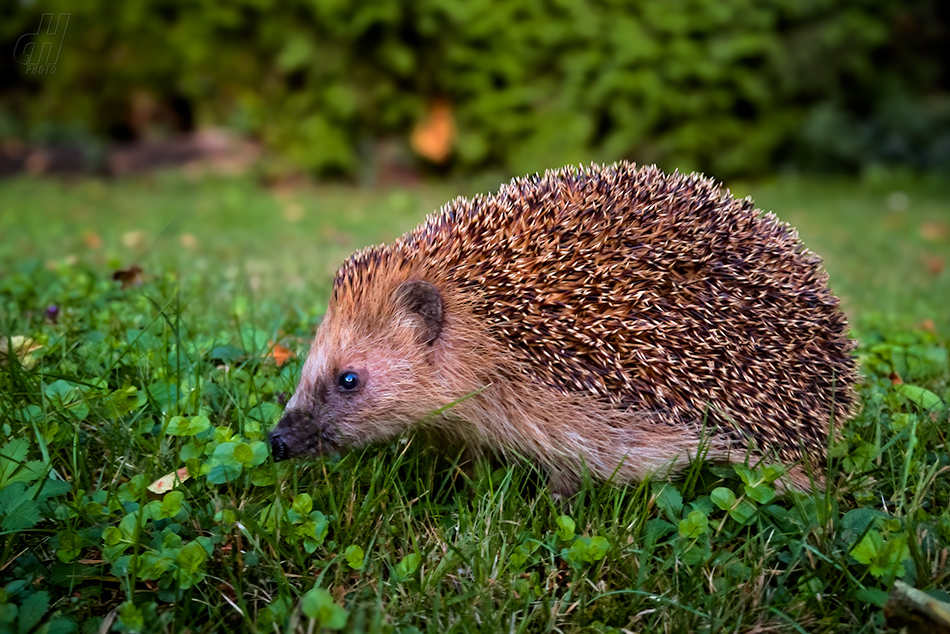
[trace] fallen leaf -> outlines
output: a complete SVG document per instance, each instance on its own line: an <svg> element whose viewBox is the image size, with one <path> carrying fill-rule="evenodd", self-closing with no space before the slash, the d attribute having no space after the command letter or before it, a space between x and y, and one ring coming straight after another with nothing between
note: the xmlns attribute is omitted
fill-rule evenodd
<svg viewBox="0 0 950 634"><path fill-rule="evenodd" d="M69 267L75 265L78 261L78 256L71 254L59 259L51 259L46 262L46 268L51 271L55 271L64 266Z"/></svg>
<svg viewBox="0 0 950 634"><path fill-rule="evenodd" d="M186 481L190 478L187 467L183 467L158 479L147 487L150 492L158 494L163 494L175 488L178 484Z"/></svg>
<svg viewBox="0 0 950 634"><path fill-rule="evenodd" d="M37 360L29 355L35 351L44 347L42 344L37 344L33 339L23 336L14 336L9 338L5 337L0 337L0 365L6 365L8 358L8 354L11 349L14 355L21 360L22 365L28 368L32 367Z"/></svg>
<svg viewBox="0 0 950 634"><path fill-rule="evenodd" d="M903 384L903 381L899 375L896 371L892 371L889 377L891 381L892 385L899 385Z"/></svg>
<svg viewBox="0 0 950 634"><path fill-rule="evenodd" d="M450 105L447 101L438 99L431 102L427 114L415 127L411 136L411 144L415 152L421 156L435 163L443 163L450 156L455 136L455 130L453 117Z"/></svg>
<svg viewBox="0 0 950 634"><path fill-rule="evenodd" d="M283 207L283 217L289 222L298 222L303 218L304 210L302 206L299 203L293 202Z"/></svg>
<svg viewBox="0 0 950 634"><path fill-rule="evenodd" d="M920 229L920 235L923 239L931 241L938 241L950 237L950 225L936 222L926 222L921 224Z"/></svg>
<svg viewBox="0 0 950 634"><path fill-rule="evenodd" d="M270 342L272 348L269 356L273 358L277 366L280 367L286 363L289 360L295 357L294 353L289 349L281 345Z"/></svg>
<svg viewBox="0 0 950 634"><path fill-rule="evenodd" d="M39 149L29 152L24 165L27 172L34 175L42 174L47 172L52 162L52 156L49 152Z"/></svg>
<svg viewBox="0 0 950 634"><path fill-rule="evenodd" d="M88 248L93 250L97 250L101 248L103 244L102 238L97 234L91 231L87 231L83 236L83 242Z"/></svg>
<svg viewBox="0 0 950 634"><path fill-rule="evenodd" d="M127 269L116 270L112 275L112 279L121 282L121 288L124 290L132 286L136 286L142 284L144 278L142 268L137 265L133 265Z"/></svg>
<svg viewBox="0 0 950 634"><path fill-rule="evenodd" d="M919 323L919 327L924 330L931 333L935 332L935 324L933 320L928 318L929 319L925 319Z"/></svg>
<svg viewBox="0 0 950 634"><path fill-rule="evenodd" d="M193 250L197 248L199 243L197 237L189 233L185 233L180 236L179 240L182 246L190 250Z"/></svg>
<svg viewBox="0 0 950 634"><path fill-rule="evenodd" d="M128 248L133 248L139 246L144 240L145 235L144 231L138 230L136 231L131 231L124 234L121 239L122 245Z"/></svg>
<svg viewBox="0 0 950 634"><path fill-rule="evenodd" d="M926 267L929 273L935 276L939 275L942 271L944 267L944 259L937 256L925 256L925 261Z"/></svg>

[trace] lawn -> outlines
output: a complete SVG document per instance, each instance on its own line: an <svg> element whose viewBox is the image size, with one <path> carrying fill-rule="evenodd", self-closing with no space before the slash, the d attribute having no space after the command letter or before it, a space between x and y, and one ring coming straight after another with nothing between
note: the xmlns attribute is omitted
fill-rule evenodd
<svg viewBox="0 0 950 634"><path fill-rule="evenodd" d="M456 455L442 456L415 438L315 462L272 463L263 440L293 389L336 267L354 248L395 238L451 197L497 187L497 182L370 191L321 185L267 190L249 181L162 174L127 181L18 179L0 182L0 484L0 632L306 631L316 626L357 631L632 631L885 632L882 605L896 579L950 600L950 450L948 443L950 304L950 185L899 177L857 182L792 179L732 186L797 227L807 246L822 255L861 345L863 410L831 449L829 488L808 496L775 496L772 472L698 465L681 480L618 488L588 483L570 503L554 502L532 466L478 463L474 479L458 468Z"/></svg>

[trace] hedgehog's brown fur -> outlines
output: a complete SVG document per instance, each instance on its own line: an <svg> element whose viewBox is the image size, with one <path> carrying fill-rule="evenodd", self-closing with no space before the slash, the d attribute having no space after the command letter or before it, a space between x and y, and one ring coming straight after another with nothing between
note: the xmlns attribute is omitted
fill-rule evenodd
<svg viewBox="0 0 950 634"><path fill-rule="evenodd" d="M793 464L792 483L807 490L810 474L819 477L830 425L852 415L856 369L847 323L816 256L803 247L794 230L700 175L668 174L622 162L611 167L567 168L513 181L495 195L456 199L393 244L367 248L349 257L336 274L330 304L285 416L270 437L276 459L389 439L419 423L475 448L529 456L549 470L555 490L572 491L584 466L597 478L627 481L679 469L701 451L718 460L774 458ZM338 388L338 376L349 369L359 374L360 388L348 393Z"/></svg>

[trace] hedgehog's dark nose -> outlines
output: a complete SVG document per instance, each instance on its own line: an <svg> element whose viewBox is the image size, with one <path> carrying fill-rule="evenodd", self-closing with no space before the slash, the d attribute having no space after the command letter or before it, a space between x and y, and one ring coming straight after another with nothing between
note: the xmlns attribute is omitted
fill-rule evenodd
<svg viewBox="0 0 950 634"><path fill-rule="evenodd" d="M289 456L289 451L287 446L277 431L271 431L268 435L272 456L275 462L286 460Z"/></svg>

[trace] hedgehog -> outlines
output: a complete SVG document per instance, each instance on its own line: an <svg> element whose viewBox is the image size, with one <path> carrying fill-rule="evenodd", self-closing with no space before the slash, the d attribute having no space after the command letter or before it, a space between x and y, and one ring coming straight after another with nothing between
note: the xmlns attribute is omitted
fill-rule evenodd
<svg viewBox="0 0 950 634"><path fill-rule="evenodd" d="M393 243L361 249L346 260L335 274L329 304L301 373L298 387L268 439L274 461L391 441L411 430L479 455L486 453L535 461L547 473L549 490L562 497L576 491L585 473L595 480L625 483L674 475L697 458L724 463L766 461L784 464L789 487L807 491L823 478L824 452L837 425L854 414L856 367L848 323L818 257L804 247L794 229L700 174L683 174L622 162L609 166L569 167L513 180L495 194L455 199Z"/></svg>

